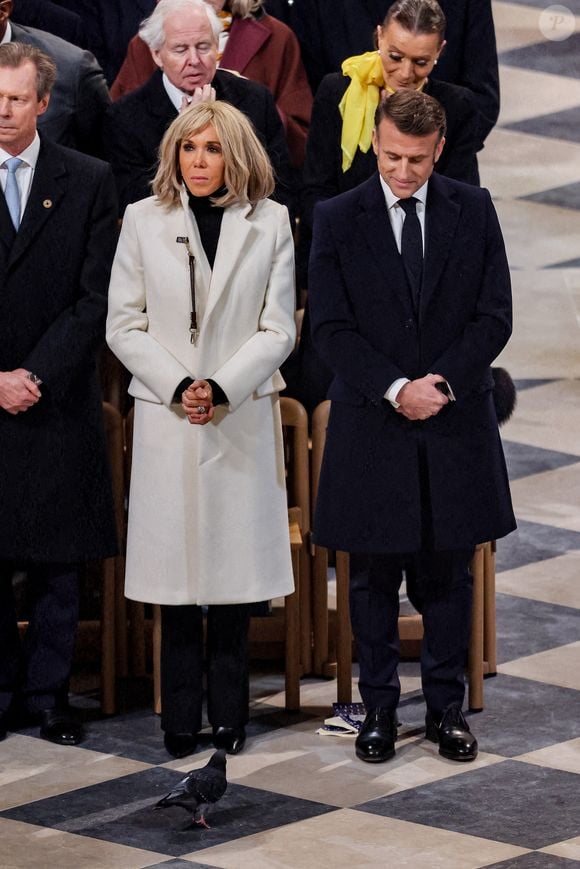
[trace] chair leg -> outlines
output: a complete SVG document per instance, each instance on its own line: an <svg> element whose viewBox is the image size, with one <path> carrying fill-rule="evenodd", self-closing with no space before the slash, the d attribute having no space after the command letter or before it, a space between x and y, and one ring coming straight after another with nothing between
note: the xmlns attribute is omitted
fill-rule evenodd
<svg viewBox="0 0 580 869"><path fill-rule="evenodd" d="M329 625L328 602L328 552L325 548L317 546L312 561L312 586L313 608L313 673L319 676L324 675L324 667L328 660L329 654Z"/></svg>
<svg viewBox="0 0 580 869"><path fill-rule="evenodd" d="M102 613L101 618L101 708L103 713L109 715L114 714L116 710L116 671L115 648L115 580L116 558L109 558L103 561Z"/></svg>
<svg viewBox="0 0 580 869"><path fill-rule="evenodd" d="M480 712L483 708L483 647L484 643L483 634L484 581L483 577L484 569L484 554L483 546L478 545L475 550L471 565L473 580L472 620L468 659L469 695L468 693L469 709Z"/></svg>
<svg viewBox="0 0 580 869"><path fill-rule="evenodd" d="M144 676L146 672L145 633L145 621L144 604L130 600L128 604L130 631L131 663L131 671L134 676Z"/></svg>
<svg viewBox="0 0 580 869"><path fill-rule="evenodd" d="M124 577L125 573L123 556L118 556L115 560L115 621L116 643L116 654L117 672L120 677L127 677L128 673L128 658L127 637L128 633L127 620L127 600L124 595Z"/></svg>
<svg viewBox="0 0 580 869"><path fill-rule="evenodd" d="M337 622L336 635L337 679L337 699L339 703L352 703L352 631L350 617L349 592L349 553L336 551L336 585L337 601L336 618Z"/></svg>
<svg viewBox="0 0 580 869"><path fill-rule="evenodd" d="M298 549L292 548L292 559L295 581L295 591L285 597L285 706L288 711L298 711L300 707L300 677L301 673L300 658L301 647L300 638L300 578L299 574L300 568L300 553Z"/></svg>
<svg viewBox="0 0 580 869"><path fill-rule="evenodd" d="M497 674L496 627L496 594L495 561L496 544L494 540L485 544L484 553L484 658L487 664L487 675L493 675Z"/></svg>
<svg viewBox="0 0 580 869"><path fill-rule="evenodd" d="M300 565L300 604L301 666L303 674L307 674L312 672L312 624L311 601L311 584L310 557L305 540L299 553Z"/></svg>
<svg viewBox="0 0 580 869"><path fill-rule="evenodd" d="M153 629L152 644L153 666L154 704L154 710L155 714L161 714L161 609L159 605L153 605Z"/></svg>

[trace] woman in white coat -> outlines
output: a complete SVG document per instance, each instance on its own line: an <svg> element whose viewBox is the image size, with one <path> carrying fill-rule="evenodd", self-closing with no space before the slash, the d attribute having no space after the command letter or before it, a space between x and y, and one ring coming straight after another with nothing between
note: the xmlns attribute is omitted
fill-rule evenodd
<svg viewBox="0 0 580 869"><path fill-rule="evenodd" d="M166 749L177 758L194 752L201 723L203 648L202 605L208 605L207 632L208 713L215 745L236 754L244 746L248 709L247 639L250 603L288 594L293 588L287 519L282 437L278 392L285 385L277 369L291 351L295 336L293 242L286 208L266 198L275 188L269 159L245 116L231 105L219 101L194 105L178 116L164 135L152 196L127 208L114 262L110 287L107 339L112 350L133 375L129 391L136 398L126 568L126 594L130 599L162 605L162 724Z"/></svg>

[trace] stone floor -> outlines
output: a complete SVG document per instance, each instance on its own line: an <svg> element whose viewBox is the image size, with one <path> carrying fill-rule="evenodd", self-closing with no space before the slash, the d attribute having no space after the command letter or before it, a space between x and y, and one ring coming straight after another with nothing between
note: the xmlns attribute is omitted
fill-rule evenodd
<svg viewBox="0 0 580 869"><path fill-rule="evenodd" d="M292 716L284 712L281 674L255 674L252 683L252 718L246 752L228 760L229 790L212 815L212 830L191 829L184 811L153 812L152 805L189 769L204 764L212 751L208 740L191 759L169 762L161 744L158 721L147 704L133 704L133 711L110 719L99 718L85 697L78 700L88 708L88 738L81 748L60 748L39 739L33 731L11 734L0 746L0 867L75 867L228 867L246 869L376 866L411 867L553 869L580 864L580 504L580 0L567 0L567 8L576 15L574 33L563 41L543 36L538 23L544 0L494 4L501 65L503 107L499 125L488 140L481 162L483 184L491 189L504 231L513 275L515 311L514 337L499 360L518 382L517 412L503 430L519 530L498 545L498 676L485 682L485 710L469 718L480 742L480 758L467 766L443 760L420 732L424 713L416 663L404 664L400 738L396 759L379 767L355 761L352 740L318 736L315 732L335 698L335 683L308 679L302 683L302 713Z"/></svg>

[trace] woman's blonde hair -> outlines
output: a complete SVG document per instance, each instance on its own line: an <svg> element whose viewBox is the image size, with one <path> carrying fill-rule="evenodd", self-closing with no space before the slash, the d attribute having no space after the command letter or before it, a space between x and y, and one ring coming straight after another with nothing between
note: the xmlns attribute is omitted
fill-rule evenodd
<svg viewBox="0 0 580 869"><path fill-rule="evenodd" d="M229 7L231 12L234 17L245 18L249 18L262 7L264 0L230 0Z"/></svg>
<svg viewBox="0 0 580 869"><path fill-rule="evenodd" d="M182 180L179 164L179 155L182 142L210 124L214 125L222 150L225 167L224 178L227 192L212 200L215 205L226 206L236 203L248 202L253 205L270 195L275 187L273 171L268 155L258 139L251 123L245 115L229 103L221 101L194 104L177 116L165 133L159 149L159 166L152 184L153 192L161 203L169 208L178 204L182 187Z"/></svg>

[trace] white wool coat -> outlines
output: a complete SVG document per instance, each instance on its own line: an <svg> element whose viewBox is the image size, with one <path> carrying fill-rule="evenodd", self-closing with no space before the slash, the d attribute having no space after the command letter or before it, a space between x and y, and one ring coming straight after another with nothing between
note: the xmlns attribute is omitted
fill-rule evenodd
<svg viewBox="0 0 580 869"><path fill-rule="evenodd" d="M225 208L213 272L210 268L185 193L180 206L167 210L152 197L127 207L111 276L106 338L112 350L133 375L129 390L135 401L135 411L126 568L126 594L130 599L168 605L245 603L285 595L294 590L289 543L283 449L278 392L285 384L277 368L291 351L295 339L293 241L286 207L266 199L254 206L234 205ZM216 408L214 419L204 426L190 425L179 404L171 403L178 384L186 377L214 379L226 393L230 403ZM189 333L191 301L188 255L182 237L187 237L196 260L196 287L199 334L193 345Z"/></svg>

